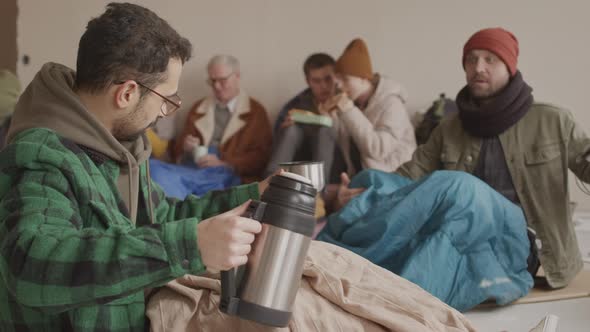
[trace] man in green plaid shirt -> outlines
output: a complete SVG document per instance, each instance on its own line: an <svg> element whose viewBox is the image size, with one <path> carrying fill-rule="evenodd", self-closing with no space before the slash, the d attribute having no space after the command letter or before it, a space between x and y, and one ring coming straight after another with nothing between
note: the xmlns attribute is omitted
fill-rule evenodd
<svg viewBox="0 0 590 332"><path fill-rule="evenodd" d="M143 132L160 118L172 114L180 105L177 90L183 65L191 56L191 44L154 13L135 4L108 4L105 14L90 21L79 45L76 72L62 65L49 63L42 68L20 98L7 139L10 143L0 154L0 331L144 331L150 326L145 317L145 298L151 290L185 274L200 274L207 268L225 270L245 263L255 235L262 227L257 221L241 217L250 199L256 199L269 182L236 187L222 192L213 192L199 198L191 196L183 201L166 198L162 190L150 180L148 162L151 148Z"/></svg>

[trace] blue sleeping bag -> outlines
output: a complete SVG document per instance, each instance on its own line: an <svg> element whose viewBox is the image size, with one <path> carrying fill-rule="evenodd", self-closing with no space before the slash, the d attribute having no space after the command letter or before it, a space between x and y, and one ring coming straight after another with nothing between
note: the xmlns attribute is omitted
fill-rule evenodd
<svg viewBox="0 0 590 332"><path fill-rule="evenodd" d="M527 294L533 283L531 275L527 271L527 260L529 249L525 218L521 209L479 179L465 172L447 171L437 171L415 182L399 175L372 170L366 170L354 177L350 186L368 188L365 192L349 202L343 209L329 216L327 224L316 239L344 247L393 272L417 284L446 303L459 310L465 311L489 299L494 299L497 304L507 304Z"/></svg>
<svg viewBox="0 0 590 332"><path fill-rule="evenodd" d="M184 166L166 163L155 159L150 159L150 172L152 180L162 187L167 196L183 199L190 194L200 196L212 190L220 190L241 184L240 178L229 168L222 166L198 169L191 167Z"/></svg>

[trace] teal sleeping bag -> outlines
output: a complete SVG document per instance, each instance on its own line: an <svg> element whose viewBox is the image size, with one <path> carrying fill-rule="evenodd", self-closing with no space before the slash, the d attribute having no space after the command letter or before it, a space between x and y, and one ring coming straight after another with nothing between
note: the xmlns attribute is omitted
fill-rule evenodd
<svg viewBox="0 0 590 332"><path fill-rule="evenodd" d="M327 224L317 239L344 247L389 270L413 282L456 309L465 311L491 298L499 305L507 304L527 294L533 283L532 277L527 271L527 260L529 249L525 218L521 209L479 179L465 172L449 171L437 171L416 181L394 174L371 170L365 170L352 179L350 187L363 187L368 189L349 202L343 209L329 216Z"/></svg>

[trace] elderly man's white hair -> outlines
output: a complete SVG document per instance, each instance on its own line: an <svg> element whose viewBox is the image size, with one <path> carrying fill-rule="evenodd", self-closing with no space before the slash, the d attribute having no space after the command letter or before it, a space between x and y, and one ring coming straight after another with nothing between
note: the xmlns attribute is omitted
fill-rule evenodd
<svg viewBox="0 0 590 332"><path fill-rule="evenodd" d="M229 66L232 70L234 72L239 72L240 70L240 66L239 62L237 58L231 55L215 55L210 59L208 64L207 67L209 70L212 66L217 65L224 65Z"/></svg>

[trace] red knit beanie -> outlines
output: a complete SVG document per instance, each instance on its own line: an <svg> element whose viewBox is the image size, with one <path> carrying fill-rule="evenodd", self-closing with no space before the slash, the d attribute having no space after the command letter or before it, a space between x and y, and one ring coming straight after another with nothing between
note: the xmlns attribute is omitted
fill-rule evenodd
<svg viewBox="0 0 590 332"><path fill-rule="evenodd" d="M468 52L474 49L481 49L490 51L497 55L507 66L513 77L517 70L517 60L519 53L519 47L517 38L510 32L501 28L487 28L477 32L471 36L464 46L463 51L463 57L462 62L464 67L465 57Z"/></svg>

